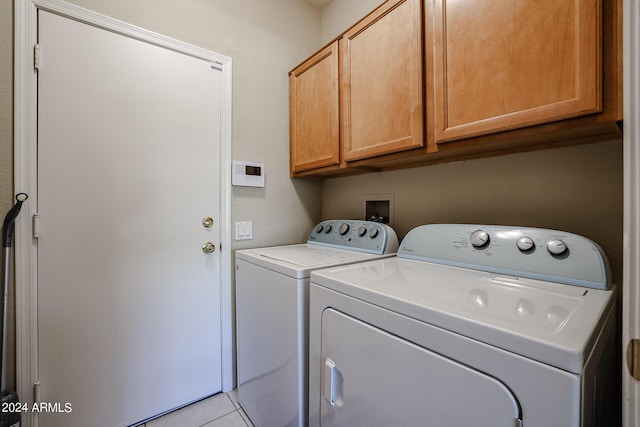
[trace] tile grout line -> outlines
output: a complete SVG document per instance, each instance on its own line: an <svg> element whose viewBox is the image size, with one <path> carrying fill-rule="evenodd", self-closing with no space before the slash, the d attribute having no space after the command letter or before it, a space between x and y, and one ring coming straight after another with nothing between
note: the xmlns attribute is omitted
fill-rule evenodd
<svg viewBox="0 0 640 427"><path fill-rule="evenodd" d="M229 393L224 393L224 394L231 403L234 409L228 412L223 414L218 417L208 421L205 423L199 426L200 427L204 427L209 424L216 421L221 419L233 413L237 413L237 414L240 418L246 427L251 427L247 422L240 412L240 408L234 401L230 396Z"/></svg>

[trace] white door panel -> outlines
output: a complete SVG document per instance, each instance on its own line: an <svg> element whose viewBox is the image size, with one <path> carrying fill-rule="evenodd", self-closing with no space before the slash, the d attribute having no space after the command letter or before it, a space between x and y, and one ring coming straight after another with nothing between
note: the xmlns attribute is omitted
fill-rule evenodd
<svg viewBox="0 0 640 427"><path fill-rule="evenodd" d="M115 426L135 422L221 391L220 290L219 252L203 254L203 242L219 243L219 179L221 72L208 62L46 12L39 11L39 41L42 57L38 79L38 209L42 223L38 246L38 352L41 401L71 403L72 412L59 414L40 413L40 426ZM201 222L206 215L215 219L213 228L204 228Z"/></svg>
<svg viewBox="0 0 640 427"><path fill-rule="evenodd" d="M513 427L521 416L518 402L510 390L497 379L426 349L331 308L326 308L322 315L321 350L323 366L309 369L322 369L321 415L320 426L325 427L364 427L469 426Z"/></svg>

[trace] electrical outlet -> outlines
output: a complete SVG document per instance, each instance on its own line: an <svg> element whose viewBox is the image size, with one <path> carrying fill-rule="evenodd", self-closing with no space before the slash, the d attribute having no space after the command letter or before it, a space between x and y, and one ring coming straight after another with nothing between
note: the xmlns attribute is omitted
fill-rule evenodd
<svg viewBox="0 0 640 427"><path fill-rule="evenodd" d="M252 233L252 222L235 222L235 241L242 240L249 240L253 238Z"/></svg>

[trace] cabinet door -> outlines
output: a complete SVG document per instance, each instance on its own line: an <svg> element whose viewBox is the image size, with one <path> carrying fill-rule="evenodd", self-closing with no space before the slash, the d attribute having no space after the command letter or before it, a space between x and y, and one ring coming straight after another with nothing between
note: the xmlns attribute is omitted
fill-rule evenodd
<svg viewBox="0 0 640 427"><path fill-rule="evenodd" d="M601 15L600 0L473 0L466 1L442 0L430 0L433 6L435 141L440 142L496 132L601 111Z"/></svg>
<svg viewBox="0 0 640 427"><path fill-rule="evenodd" d="M345 33L340 42L341 136L343 140L345 161L354 160L424 146L423 125L422 25L421 0L389 1Z"/></svg>
<svg viewBox="0 0 640 427"><path fill-rule="evenodd" d="M290 73L290 139L291 173L340 164L339 132L338 69L338 42L336 41L319 52Z"/></svg>

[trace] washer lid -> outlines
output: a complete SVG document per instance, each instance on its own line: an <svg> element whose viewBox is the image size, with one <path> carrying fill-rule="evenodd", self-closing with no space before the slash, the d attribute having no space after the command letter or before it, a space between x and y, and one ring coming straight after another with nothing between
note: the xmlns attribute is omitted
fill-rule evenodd
<svg viewBox="0 0 640 427"><path fill-rule="evenodd" d="M310 244L292 245L261 248L236 251L236 258L241 259L281 273L294 278L308 278L311 270L342 265L356 262L365 261L393 255L377 255L351 250L334 248Z"/></svg>
<svg viewBox="0 0 640 427"><path fill-rule="evenodd" d="M542 281L394 257L387 259L318 271L311 274L311 282L410 317L535 360L575 373L580 373L601 327L614 304L613 292Z"/></svg>

